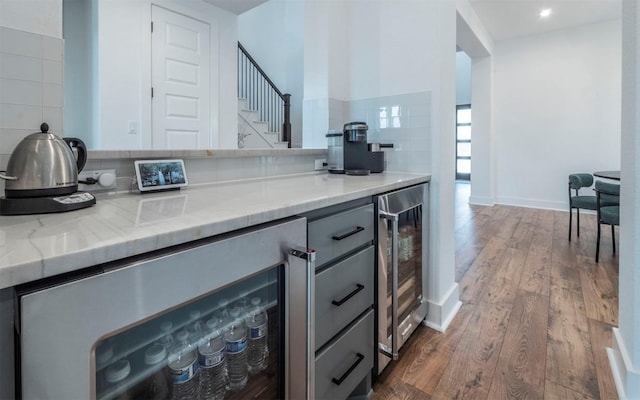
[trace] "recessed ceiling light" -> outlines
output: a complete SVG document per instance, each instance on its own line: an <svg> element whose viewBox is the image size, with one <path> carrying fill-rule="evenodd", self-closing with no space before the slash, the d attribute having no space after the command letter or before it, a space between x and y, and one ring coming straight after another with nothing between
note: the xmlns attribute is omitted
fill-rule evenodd
<svg viewBox="0 0 640 400"><path fill-rule="evenodd" d="M550 8L548 8L540 11L539 16L544 18L550 16L550 15L552 11Z"/></svg>

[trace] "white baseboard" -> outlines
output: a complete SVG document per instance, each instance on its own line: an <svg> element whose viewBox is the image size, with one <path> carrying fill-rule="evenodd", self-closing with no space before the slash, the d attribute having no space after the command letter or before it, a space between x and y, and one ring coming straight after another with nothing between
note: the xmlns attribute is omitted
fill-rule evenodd
<svg viewBox="0 0 640 400"><path fill-rule="evenodd" d="M618 328L613 328L612 347L606 349L617 392L620 399L627 400L640 399L640 373L633 370L631 362Z"/></svg>
<svg viewBox="0 0 640 400"><path fill-rule="evenodd" d="M562 211L568 211L568 200L562 202L554 201L550 201L531 199L515 197L499 197L495 200L497 204L514 206L532 208L553 210Z"/></svg>
<svg viewBox="0 0 640 400"><path fill-rule="evenodd" d="M494 199L492 197L482 196L470 196L469 199L469 204L476 205L487 206L491 206L495 205Z"/></svg>
<svg viewBox="0 0 640 400"><path fill-rule="evenodd" d="M544 209L559 211L568 211L568 202L549 201L514 197L498 197L494 198L485 196L470 196L468 202L473 205L490 206L497 205L495 204L529 208ZM581 210L581 213L589 213L589 210Z"/></svg>
<svg viewBox="0 0 640 400"><path fill-rule="evenodd" d="M428 315L424 322L425 325L440 332L445 332L447 328L455 316L463 303L459 301L459 295L458 284L454 282L454 284L445 296L438 303L431 300L428 303Z"/></svg>

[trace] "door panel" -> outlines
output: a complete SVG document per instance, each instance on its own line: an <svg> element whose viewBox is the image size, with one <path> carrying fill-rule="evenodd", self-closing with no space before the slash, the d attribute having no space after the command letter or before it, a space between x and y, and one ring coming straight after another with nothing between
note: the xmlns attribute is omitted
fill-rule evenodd
<svg viewBox="0 0 640 400"><path fill-rule="evenodd" d="M210 24L152 5L153 33L152 38L152 84L153 88L152 111L152 148L157 149L180 148L194 148L203 149L212 148L210 122L210 71L211 67L210 52Z"/></svg>

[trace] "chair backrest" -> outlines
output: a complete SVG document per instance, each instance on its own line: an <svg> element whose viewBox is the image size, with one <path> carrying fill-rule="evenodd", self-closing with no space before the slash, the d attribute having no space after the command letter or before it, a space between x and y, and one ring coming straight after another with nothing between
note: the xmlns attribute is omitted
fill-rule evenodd
<svg viewBox="0 0 640 400"><path fill-rule="evenodd" d="M620 185L618 184L610 183L598 180L597 182L596 180L595 187L596 193L601 194L605 194L615 196L619 196L620 194Z"/></svg>
<svg viewBox="0 0 640 400"><path fill-rule="evenodd" d="M574 174L569 174L569 188L577 190L584 187L589 187L593 185L594 178L591 174L587 173L578 173Z"/></svg>
<svg viewBox="0 0 640 400"><path fill-rule="evenodd" d="M600 213L600 208L607 206L618 206L620 201L619 197L620 189L620 185L618 184L610 183L599 180L595 182L596 199L596 203L597 217L599 221L601 220Z"/></svg>

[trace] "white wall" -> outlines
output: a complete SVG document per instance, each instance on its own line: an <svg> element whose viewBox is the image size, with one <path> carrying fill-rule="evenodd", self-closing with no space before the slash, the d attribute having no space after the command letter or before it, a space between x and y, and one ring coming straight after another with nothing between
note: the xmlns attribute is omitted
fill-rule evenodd
<svg viewBox="0 0 640 400"><path fill-rule="evenodd" d="M132 149L151 148L151 100L150 96L151 82L151 37L150 28L152 3L209 23L212 31L211 114L212 148L237 148L237 93L236 89L237 75L236 66L237 32L235 15L203 2L183 2L171 0L144 0L140 1L114 0L98 2L98 105L99 111L98 122L100 142L97 147L101 149ZM139 133L135 135L128 134L128 121L138 121Z"/></svg>
<svg viewBox="0 0 640 400"><path fill-rule="evenodd" d="M492 127L494 118L493 109L493 83L494 79L491 56L472 58L471 96L472 112L472 138L471 175L471 191L469 199L469 204L494 205L496 174L496 146L495 133Z"/></svg>
<svg viewBox="0 0 640 400"><path fill-rule="evenodd" d="M456 0L456 38L457 46L463 50L471 59L471 96L472 112L471 185L471 191L468 202L472 204L494 205L495 177L495 135L492 125L493 117L493 65L492 56L494 44L492 39L476 14L468 0Z"/></svg>
<svg viewBox="0 0 640 400"><path fill-rule="evenodd" d="M494 126L496 141L496 203L556 209L567 209L567 175L576 172L590 172L606 169L620 169L620 119L621 21L606 22L496 43L493 54L494 80Z"/></svg>
<svg viewBox="0 0 640 400"><path fill-rule="evenodd" d="M304 8L304 78L303 121L303 147L327 147L327 141L325 135L329 129L341 129L345 121L344 110L344 101L349 100L349 92L348 79L351 61L348 50L350 45L349 27L346 22L349 18L348 2L338 1L333 2L323 1L311 2L306 0Z"/></svg>
<svg viewBox="0 0 640 400"><path fill-rule="evenodd" d="M0 0L0 26L6 27L19 30L58 38L62 38L62 0Z"/></svg>
<svg viewBox="0 0 640 400"><path fill-rule="evenodd" d="M64 111L65 135L82 139L88 148L95 148L98 140L97 129L94 129L92 117L93 113L93 103L94 99L92 78L93 72L96 68L93 62L92 49L95 38L94 24L92 24L92 18L94 1L90 0L63 0L63 31L65 55L64 70L65 81L64 90L64 98L65 106Z"/></svg>
<svg viewBox="0 0 640 400"><path fill-rule="evenodd" d="M456 54L456 105L464 105L471 104L471 60L467 54L463 51L458 51Z"/></svg>
<svg viewBox="0 0 640 400"><path fill-rule="evenodd" d="M623 23L622 46L623 53L622 72L622 144L620 148L621 156L621 197L619 283L619 328L614 328L613 349L607 349L620 399L640 399L640 312L640 239L640 154L640 42L638 34L640 26L640 5L638 0L623 0Z"/></svg>

